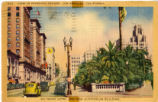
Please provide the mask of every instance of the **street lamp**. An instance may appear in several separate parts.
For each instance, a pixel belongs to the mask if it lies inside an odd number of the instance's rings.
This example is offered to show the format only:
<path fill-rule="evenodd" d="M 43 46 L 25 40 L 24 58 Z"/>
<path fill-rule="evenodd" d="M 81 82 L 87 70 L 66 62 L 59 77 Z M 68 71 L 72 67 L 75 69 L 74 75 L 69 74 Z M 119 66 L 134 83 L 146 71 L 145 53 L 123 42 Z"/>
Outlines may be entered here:
<path fill-rule="evenodd" d="M 72 94 L 70 84 L 71 86 L 71 79 L 70 81 L 71 77 L 71 73 L 70 75 L 71 72 L 70 67 L 70 47 L 72 51 L 72 40 L 73 42 L 72 37 L 69 38 L 69 42 L 68 43 L 65 36 L 63 40 L 65 50 L 67 50 L 67 77 L 68 81 L 67 79 L 68 83 L 68 88 L 67 95 L 71 95 Z"/>

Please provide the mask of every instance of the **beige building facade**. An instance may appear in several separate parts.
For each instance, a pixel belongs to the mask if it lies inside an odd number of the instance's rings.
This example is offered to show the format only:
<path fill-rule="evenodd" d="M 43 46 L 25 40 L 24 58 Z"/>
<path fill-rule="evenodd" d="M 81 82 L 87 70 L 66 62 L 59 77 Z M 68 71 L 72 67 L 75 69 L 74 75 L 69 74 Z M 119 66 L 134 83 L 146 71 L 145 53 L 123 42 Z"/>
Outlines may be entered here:
<path fill-rule="evenodd" d="M 35 33 L 32 33 L 34 28 L 32 28 L 30 14 L 31 9 L 32 11 L 32 7 L 8 7 L 7 20 L 8 24 L 7 27 L 7 38 L 8 40 L 7 45 L 8 43 L 7 50 L 11 52 L 18 56 L 19 56 L 18 62 L 19 64 L 17 70 L 18 68 L 18 79 L 17 79 L 19 83 L 24 83 L 32 81 L 37 82 L 39 82 L 45 78 L 45 69 L 44 71 L 41 67 L 42 62 L 45 63 L 42 60 L 44 54 L 41 49 L 44 47 L 45 47 L 45 38 L 47 38 L 40 34 L 40 30 L 38 26 L 37 27 L 39 33 L 35 35 L 34 37 Z M 34 42 L 36 38 L 36 44 L 35 46 Z M 35 50 L 37 52 L 34 54 Z M 9 58 L 9 53 L 8 55 L 8 60 Z M 9 64 L 9 59 L 8 62 Z M 43 43 L 44 42 L 44 45 Z"/>
<path fill-rule="evenodd" d="M 9 50 L 7 52 L 8 56 L 7 65 L 8 71 L 7 75 L 8 73 L 8 80 L 9 82 L 14 81 L 14 83 L 18 83 L 19 82 L 18 78 L 19 80 L 19 60 L 20 56 L 18 55 L 17 55 Z"/>

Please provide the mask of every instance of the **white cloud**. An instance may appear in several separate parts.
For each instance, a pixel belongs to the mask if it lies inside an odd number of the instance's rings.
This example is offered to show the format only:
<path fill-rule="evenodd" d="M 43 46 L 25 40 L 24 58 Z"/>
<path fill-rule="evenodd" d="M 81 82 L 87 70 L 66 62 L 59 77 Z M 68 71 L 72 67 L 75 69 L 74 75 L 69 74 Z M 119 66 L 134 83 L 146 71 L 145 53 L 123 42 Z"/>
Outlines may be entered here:
<path fill-rule="evenodd" d="M 83 54 L 83 52 L 89 49 L 94 50 L 97 48 L 105 46 L 105 42 L 106 44 L 110 39 L 113 43 L 114 42 L 119 38 L 119 35 L 118 22 L 109 20 L 108 18 L 100 19 L 99 14 L 96 12 L 91 12 L 83 11 L 81 12 L 76 14 L 75 20 L 74 20 L 69 16 L 64 16 L 63 13 L 59 14 L 60 16 L 59 18 L 54 20 L 55 21 L 51 20 L 45 24 L 45 32 L 47 36 L 47 46 L 54 46 L 56 50 L 55 54 L 56 58 L 56 62 L 60 64 L 63 69 L 66 70 L 66 53 L 64 50 L 63 39 L 65 35 L 68 39 L 71 35 L 73 39 L 73 47 L 72 52 L 71 54 L 75 55 L 79 55 Z M 123 36 L 123 41 L 128 42 L 130 37 L 132 36 L 132 31 L 135 24 L 141 24 L 143 29 L 144 29 L 144 33 L 147 37 L 147 40 L 150 52 L 151 52 L 152 40 L 152 22 L 147 20 L 144 18 L 129 18 L 123 22 L 122 30 Z M 72 28 L 75 24 L 75 28 L 76 32 L 71 32 Z"/>
<path fill-rule="evenodd" d="M 62 64 L 62 67 L 65 67 L 66 61 L 66 53 L 64 50 L 63 46 L 63 41 L 62 41 L 65 35 L 68 39 L 71 35 L 73 39 L 73 47 L 72 54 L 76 54 L 79 55 L 83 54 L 83 52 L 89 49 L 93 49 L 93 50 L 102 45 L 105 44 L 105 40 L 108 39 L 105 35 L 104 32 L 106 28 L 107 25 L 100 19 L 97 13 L 98 12 L 83 12 L 85 13 L 75 14 L 77 15 L 75 19 L 77 20 L 73 21 L 71 17 L 67 17 L 63 16 L 61 17 L 60 22 L 56 23 L 57 22 L 48 22 L 45 27 L 45 32 L 47 35 L 47 46 L 54 46 L 56 50 L 56 61 L 61 64 Z M 75 25 L 75 28 L 76 32 L 69 32 L 72 30 L 72 26 Z"/>

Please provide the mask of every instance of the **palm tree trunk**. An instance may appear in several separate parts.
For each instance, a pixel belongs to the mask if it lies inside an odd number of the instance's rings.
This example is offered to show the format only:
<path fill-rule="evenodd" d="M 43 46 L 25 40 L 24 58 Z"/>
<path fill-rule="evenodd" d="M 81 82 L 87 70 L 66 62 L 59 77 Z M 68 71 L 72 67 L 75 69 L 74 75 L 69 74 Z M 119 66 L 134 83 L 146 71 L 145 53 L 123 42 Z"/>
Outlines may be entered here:
<path fill-rule="evenodd" d="M 122 28 L 121 15 L 121 7 L 118 7 L 119 13 L 119 30 L 120 42 L 120 50 L 122 50 Z"/>

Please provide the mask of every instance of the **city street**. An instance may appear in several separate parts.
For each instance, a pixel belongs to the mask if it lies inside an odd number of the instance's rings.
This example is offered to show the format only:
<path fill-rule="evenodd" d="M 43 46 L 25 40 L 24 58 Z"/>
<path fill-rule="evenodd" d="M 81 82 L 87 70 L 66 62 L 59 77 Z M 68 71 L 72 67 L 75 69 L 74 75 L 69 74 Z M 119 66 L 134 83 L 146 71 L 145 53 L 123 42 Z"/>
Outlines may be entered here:
<path fill-rule="evenodd" d="M 23 93 L 24 89 L 23 87 L 22 89 L 20 89 L 8 90 L 8 91 L 7 94 L 8 92 L 8 97 L 24 97 Z M 55 86 L 51 86 L 49 89 L 49 91 L 47 91 L 41 92 L 41 97 L 48 97 L 55 96 L 54 93 Z"/>
<path fill-rule="evenodd" d="M 111 96 L 126 97 L 151 97 L 152 95 L 152 88 L 150 84 L 150 82 L 146 82 L 142 87 L 132 91 L 127 92 L 129 91 L 124 92 L 126 93 L 113 92 L 109 93 L 111 92 L 104 93 L 106 92 L 94 93 L 96 92 L 88 92 L 88 91 L 83 89 L 80 87 L 76 87 L 76 90 L 73 89 L 75 88 L 71 87 L 72 89 L 72 96 L 88 97 L 91 96 Z M 60 79 L 58 83 L 55 85 L 50 87 L 49 90 L 50 91 L 47 91 L 41 92 L 41 96 L 38 97 L 46 97 L 59 96 L 63 96 L 64 98 L 65 94 L 65 87 L 63 86 L 64 82 L 63 81 L 64 79 L 60 77 Z M 8 97 L 24 97 L 23 92 L 24 89 L 16 89 L 14 90 L 9 90 L 8 93 Z M 61 81 L 62 79 L 62 82 L 59 82 Z"/>
<path fill-rule="evenodd" d="M 61 73 L 56 79 L 55 82 L 57 83 L 54 85 L 49 87 L 49 91 L 43 91 L 41 92 L 41 96 L 38 97 L 46 97 L 59 96 L 63 96 L 65 92 L 65 90 L 62 90 L 60 89 L 63 88 L 65 89 L 65 87 L 63 87 L 63 84 L 65 84 L 65 79 Z M 25 88 L 20 88 L 22 89 L 18 89 L 8 90 L 7 93 L 8 95 L 6 96 L 11 97 L 24 97 L 23 93 L 24 89 Z"/>

